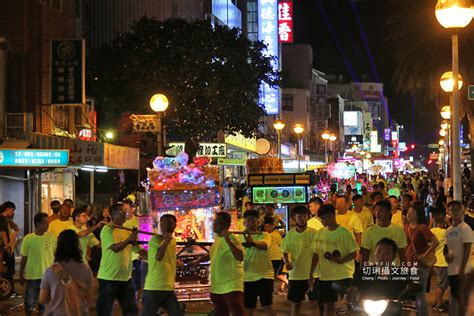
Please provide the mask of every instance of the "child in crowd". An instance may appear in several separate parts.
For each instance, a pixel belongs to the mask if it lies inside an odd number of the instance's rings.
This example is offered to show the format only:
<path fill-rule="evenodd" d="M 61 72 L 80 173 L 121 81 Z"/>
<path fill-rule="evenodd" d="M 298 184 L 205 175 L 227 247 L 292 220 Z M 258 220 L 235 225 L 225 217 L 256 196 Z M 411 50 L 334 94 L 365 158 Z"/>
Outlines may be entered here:
<path fill-rule="evenodd" d="M 272 264 L 274 272 L 274 277 L 281 282 L 279 282 L 279 293 L 283 293 L 285 286 L 289 283 L 285 275 L 282 271 L 283 267 L 282 253 L 280 248 L 282 243 L 283 238 L 279 232 L 275 228 L 274 223 L 274 219 L 270 217 L 266 217 L 264 220 L 264 230 L 270 235 L 271 239 L 271 243 L 268 249 L 268 254 Z"/>

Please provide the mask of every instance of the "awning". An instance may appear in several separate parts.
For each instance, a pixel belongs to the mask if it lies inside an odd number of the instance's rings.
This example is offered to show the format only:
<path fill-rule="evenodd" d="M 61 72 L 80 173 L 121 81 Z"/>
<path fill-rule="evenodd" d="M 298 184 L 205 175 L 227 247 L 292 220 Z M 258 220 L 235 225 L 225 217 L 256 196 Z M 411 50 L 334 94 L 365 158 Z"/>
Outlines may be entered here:
<path fill-rule="evenodd" d="M 33 143 L 35 148 L 46 149 L 68 149 L 70 152 L 70 167 L 82 167 L 87 166 L 100 167 L 104 167 L 112 169 L 139 169 L 139 149 L 135 148 L 113 145 L 108 143 L 92 142 L 60 137 L 34 133 L 33 136 Z"/>

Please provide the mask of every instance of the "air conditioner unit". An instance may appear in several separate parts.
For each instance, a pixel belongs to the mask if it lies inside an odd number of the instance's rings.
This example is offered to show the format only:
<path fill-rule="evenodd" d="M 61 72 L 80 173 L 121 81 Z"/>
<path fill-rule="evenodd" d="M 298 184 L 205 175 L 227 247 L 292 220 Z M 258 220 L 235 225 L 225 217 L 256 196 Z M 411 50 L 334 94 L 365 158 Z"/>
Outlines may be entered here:
<path fill-rule="evenodd" d="M 32 113 L 5 113 L 5 136 L 8 138 L 13 138 L 26 140 L 30 141 L 32 139 L 33 127 L 33 117 Z"/>

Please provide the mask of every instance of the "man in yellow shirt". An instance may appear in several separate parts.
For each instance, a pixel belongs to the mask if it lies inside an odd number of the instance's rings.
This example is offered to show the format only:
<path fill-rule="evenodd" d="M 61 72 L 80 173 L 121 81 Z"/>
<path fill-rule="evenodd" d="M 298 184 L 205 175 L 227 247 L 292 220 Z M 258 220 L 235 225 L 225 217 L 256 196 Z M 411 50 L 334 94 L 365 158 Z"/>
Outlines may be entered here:
<path fill-rule="evenodd" d="M 317 233 L 314 229 L 307 227 L 308 215 L 309 211 L 306 207 L 301 205 L 293 208 L 291 212 L 292 217 L 296 223 L 296 227 L 290 230 L 285 237 L 281 247 L 283 254 L 283 259 L 285 266 L 289 273 L 288 300 L 292 302 L 291 316 L 299 315 L 301 302 L 305 300 L 306 294 L 311 302 L 313 315 L 318 315 L 319 309 L 317 302 L 317 293 L 315 288 L 309 288 L 308 278 L 311 267 L 311 258 L 313 253 L 312 249 Z"/>
<path fill-rule="evenodd" d="M 126 214 L 126 221 L 123 226 L 132 229 L 138 228 L 139 224 L 138 223 L 138 218 L 135 214 L 135 197 L 132 193 L 123 200 L 123 204 L 125 208 Z M 141 299 L 142 295 L 142 276 L 141 261 L 137 253 L 134 250 L 132 253 L 132 280 L 137 291 L 137 299 Z"/>
<path fill-rule="evenodd" d="M 443 251 L 445 245 L 446 231 L 447 225 L 445 221 L 446 213 L 443 209 L 436 209 L 436 212 L 433 213 L 435 227 L 431 229 L 432 232 L 440 242 L 435 251 L 436 258 L 436 262 L 433 269 L 435 273 L 437 282 L 437 287 L 435 291 L 435 304 L 433 305 L 433 309 L 435 312 L 444 313 L 448 312 L 448 308 L 444 304 L 442 299 L 445 292 L 449 285 L 447 268 L 448 266 Z"/>
<path fill-rule="evenodd" d="M 308 205 L 310 213 L 311 218 L 308 220 L 307 224 L 309 228 L 313 228 L 317 231 L 324 227 L 319 219 L 318 214 L 318 212 L 320 208 L 324 203 L 322 199 L 318 197 L 312 197 L 309 202 Z"/>
<path fill-rule="evenodd" d="M 282 272 L 283 266 L 282 253 L 280 248 L 282 243 L 283 238 L 279 231 L 275 230 L 274 221 L 272 218 L 266 218 L 264 221 L 264 230 L 270 235 L 271 239 L 271 243 L 268 249 L 268 254 L 270 259 L 272 263 L 275 278 L 281 282 L 279 287 L 280 293 L 283 293 L 285 285 L 287 285 L 288 281 L 285 274 Z"/>
<path fill-rule="evenodd" d="M 213 225 L 215 235 L 213 244 L 210 250 L 210 255 L 204 256 L 193 263 L 195 265 L 199 263 L 210 259 L 211 264 L 210 268 L 211 276 L 211 299 L 213 303 L 215 315 L 246 315 L 243 299 L 244 284 L 244 272 L 243 268 L 244 252 L 242 244 L 237 236 L 229 233 L 229 229 L 231 224 L 231 215 L 226 212 L 222 211 L 215 214 Z"/>
<path fill-rule="evenodd" d="M 74 230 L 77 234 L 79 238 L 79 243 L 82 251 L 82 255 L 85 263 L 87 263 L 87 252 L 88 248 L 90 248 L 101 245 L 99 241 L 92 232 L 101 227 L 104 223 L 100 222 L 90 228 L 85 229 L 88 218 L 86 211 L 86 207 L 79 207 L 74 210 L 72 215 L 73 223 L 68 229 Z"/>
<path fill-rule="evenodd" d="M 137 240 L 137 235 L 113 226 L 123 226 L 126 219 L 126 212 L 122 203 L 113 204 L 109 209 L 110 215 L 112 219 L 112 223 L 103 227 L 100 236 L 102 247 L 102 257 L 97 278 L 99 282 L 99 292 L 96 310 L 98 315 L 111 315 L 114 301 L 118 300 L 124 315 L 138 315 L 137 305 L 135 299 L 135 289 L 131 281 L 132 265 L 132 248 L 146 257 L 146 251 L 139 249 L 133 245 Z"/>
<path fill-rule="evenodd" d="M 145 280 L 143 302 L 143 315 L 157 315 L 158 309 L 162 308 L 170 315 L 182 316 L 184 313 L 178 302 L 174 292 L 175 288 L 176 264 L 176 239 L 173 237 L 177 221 L 175 216 L 170 214 L 165 214 L 160 219 L 160 229 L 163 235 L 161 236 L 157 235 L 152 237 L 149 242 L 148 255 L 148 263 L 149 263 L 147 275 Z"/>
<path fill-rule="evenodd" d="M 402 211 L 400 210 L 398 198 L 397 197 L 392 195 L 392 196 L 389 197 L 390 205 L 391 203 L 392 217 L 391 222 L 396 225 L 398 225 L 403 228 L 404 227 L 403 222 Z"/>
<path fill-rule="evenodd" d="M 245 246 L 244 261 L 244 305 L 248 312 L 248 316 L 252 316 L 257 305 L 258 298 L 262 307 L 267 315 L 272 315 L 273 291 L 274 276 L 273 267 L 269 255 L 268 250 L 271 244 L 271 236 L 265 232 L 253 235 L 249 233 L 245 234 L 242 238 Z M 257 231 L 259 216 L 258 211 L 252 210 L 244 212 L 244 223 L 247 232 Z"/>
<path fill-rule="evenodd" d="M 361 236 L 363 231 L 361 222 L 358 216 L 352 212 L 348 210 L 347 204 L 347 200 L 346 196 L 338 196 L 336 202 L 336 211 L 337 209 L 336 218 L 336 222 L 340 225 L 348 229 L 353 235 L 358 245 L 360 245 L 361 241 Z"/>
<path fill-rule="evenodd" d="M 316 241 L 313 245 L 313 254 L 311 262 L 311 268 L 309 272 L 309 282 L 313 284 L 313 273 L 315 268 L 319 263 L 319 279 L 318 283 L 319 299 L 324 305 L 324 315 L 335 315 L 335 304 L 338 299 L 338 293 L 334 288 L 333 284 L 339 284 L 346 289 L 350 287 L 355 270 L 355 258 L 359 248 L 354 239 L 352 234 L 348 229 L 337 223 L 334 206 L 330 205 L 323 205 L 319 212 L 322 223 L 325 227 L 317 233 Z"/>
<path fill-rule="evenodd" d="M 22 257 L 21 260 L 19 276 L 21 285 L 25 287 L 25 293 L 24 300 L 25 312 L 27 316 L 32 315 L 33 311 L 38 304 L 41 280 L 44 272 L 54 261 L 54 252 L 56 248 L 56 239 L 52 234 L 47 232 L 48 228 L 48 215 L 45 213 L 37 213 L 34 218 L 35 231 L 25 236 L 22 243 L 21 252 Z M 44 310 L 43 306 L 40 305 L 39 310 Z"/>
<path fill-rule="evenodd" d="M 375 249 L 378 241 L 384 238 L 388 238 L 392 240 L 397 244 L 399 259 L 403 263 L 405 259 L 405 248 L 407 245 L 407 240 L 403 228 L 398 225 L 392 224 L 391 219 L 392 214 L 390 201 L 383 200 L 376 203 L 374 207 L 376 218 L 376 224 L 368 228 L 367 232 L 364 234 L 361 247 L 362 261 L 363 266 L 374 262 L 375 254 Z"/>
<path fill-rule="evenodd" d="M 70 228 L 70 227 L 73 223 L 71 218 L 70 217 L 71 213 L 71 209 L 68 204 L 63 204 L 60 206 L 59 213 L 59 218 L 52 221 L 49 225 L 48 232 L 52 234 L 57 238 L 61 232 L 65 230 Z"/>
<path fill-rule="evenodd" d="M 353 198 L 354 209 L 354 213 L 359 219 L 361 223 L 363 233 L 365 233 L 366 232 L 368 227 L 372 226 L 374 223 L 373 216 L 370 210 L 364 206 L 364 203 L 362 195 L 356 194 Z"/>

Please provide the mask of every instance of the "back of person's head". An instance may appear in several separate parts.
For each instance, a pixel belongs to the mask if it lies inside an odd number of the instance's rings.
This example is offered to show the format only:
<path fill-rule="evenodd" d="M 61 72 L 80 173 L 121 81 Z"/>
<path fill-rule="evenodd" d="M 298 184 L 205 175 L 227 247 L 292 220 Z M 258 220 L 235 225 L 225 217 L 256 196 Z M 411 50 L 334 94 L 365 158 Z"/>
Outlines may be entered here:
<path fill-rule="evenodd" d="M 41 224 L 44 218 L 48 218 L 48 214 L 46 213 L 41 212 L 37 213 L 34 217 L 34 224 L 36 228 L 39 224 Z"/>
<path fill-rule="evenodd" d="M 335 215 L 336 212 L 335 209 L 334 205 L 330 204 L 324 204 L 319 211 L 319 217 L 322 217 L 326 215 Z"/>
<path fill-rule="evenodd" d="M 372 200 L 376 200 L 378 198 L 383 198 L 383 193 L 379 191 L 374 191 L 376 192 L 372 192 L 371 197 Z"/>
<path fill-rule="evenodd" d="M 215 218 L 220 221 L 223 225 L 224 230 L 225 229 L 227 229 L 230 227 L 231 223 L 231 215 L 228 213 L 224 211 L 219 211 L 221 212 L 216 213 Z"/>
<path fill-rule="evenodd" d="M 274 221 L 275 221 L 274 217 L 270 216 L 265 216 L 263 222 L 263 224 L 268 224 L 274 226 Z"/>
<path fill-rule="evenodd" d="M 352 201 L 355 201 L 363 199 L 362 195 L 358 194 L 356 194 L 352 197 Z"/>
<path fill-rule="evenodd" d="M 256 219 L 259 219 L 259 212 L 255 210 L 249 210 L 244 212 L 244 219 L 249 218 L 247 217 L 252 217 Z"/>
<path fill-rule="evenodd" d="M 160 217 L 160 221 L 167 220 L 174 221 L 176 223 L 177 221 L 176 216 L 172 214 L 165 214 Z"/>
<path fill-rule="evenodd" d="M 56 200 L 54 200 L 50 203 L 50 207 L 52 211 L 54 214 L 58 214 L 59 212 L 60 207 L 61 205 L 60 201 Z"/>
<path fill-rule="evenodd" d="M 457 211 L 458 210 L 462 210 L 463 206 L 462 208 L 462 203 L 456 200 L 453 200 L 451 201 L 447 204 L 448 210 L 453 210 Z"/>
<path fill-rule="evenodd" d="M 79 244 L 79 239 L 77 235 L 73 230 L 68 229 L 61 232 L 58 237 L 56 250 L 54 255 L 55 257 L 55 262 L 69 262 L 71 259 L 79 263 L 83 263 L 82 251 Z"/>
<path fill-rule="evenodd" d="M 411 194 L 405 193 L 402 197 L 407 200 L 411 202 L 413 202 L 413 196 Z"/>
<path fill-rule="evenodd" d="M 122 203 L 116 203 L 112 205 L 111 205 L 109 209 L 109 212 L 111 216 L 116 214 L 123 210 L 124 206 L 124 204 Z"/>
<path fill-rule="evenodd" d="M 414 209 L 417 215 L 417 224 L 428 224 L 428 221 L 426 217 L 425 211 L 423 205 L 423 203 L 419 201 L 415 201 L 412 205 L 411 207 Z"/>
<path fill-rule="evenodd" d="M 375 203 L 374 207 L 379 207 L 379 208 L 388 212 L 391 212 L 391 204 L 388 200 L 384 199 L 385 200 L 381 200 Z"/>
<path fill-rule="evenodd" d="M 307 207 L 303 205 L 297 205 L 299 206 L 295 206 L 291 211 L 291 216 L 293 217 L 297 215 L 304 215 L 304 214 L 308 215 L 309 213 L 309 211 Z"/>

